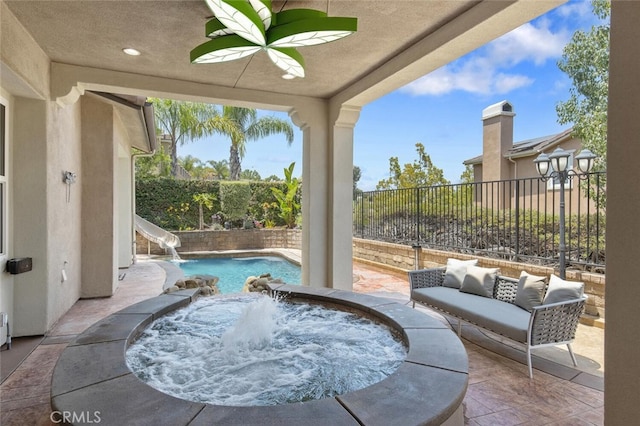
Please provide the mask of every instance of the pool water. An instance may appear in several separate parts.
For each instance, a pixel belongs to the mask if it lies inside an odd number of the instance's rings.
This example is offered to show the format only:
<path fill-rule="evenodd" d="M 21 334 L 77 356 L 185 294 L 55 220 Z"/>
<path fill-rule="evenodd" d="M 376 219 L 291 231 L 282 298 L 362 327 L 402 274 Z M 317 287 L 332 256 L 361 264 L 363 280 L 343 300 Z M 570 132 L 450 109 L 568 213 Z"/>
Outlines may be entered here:
<path fill-rule="evenodd" d="M 269 272 L 274 279 L 279 278 L 287 284 L 301 284 L 301 272 L 300 267 L 282 258 L 274 256 L 266 256 L 264 257 L 230 258 L 203 258 L 184 261 L 178 264 L 186 276 L 197 275 L 212 275 L 219 278 L 218 287 L 222 294 L 241 292 L 246 279 L 250 276 L 258 276 Z"/>

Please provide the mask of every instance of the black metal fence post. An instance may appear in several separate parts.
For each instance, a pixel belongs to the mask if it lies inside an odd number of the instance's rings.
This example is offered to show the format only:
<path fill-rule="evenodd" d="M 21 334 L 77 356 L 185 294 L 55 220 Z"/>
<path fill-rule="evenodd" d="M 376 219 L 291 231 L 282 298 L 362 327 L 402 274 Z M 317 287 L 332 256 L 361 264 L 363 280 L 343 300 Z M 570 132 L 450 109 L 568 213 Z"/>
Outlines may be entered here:
<path fill-rule="evenodd" d="M 515 240 L 515 256 L 514 261 L 518 261 L 520 253 L 520 182 L 516 180 L 515 185 L 515 235 L 516 233 Z"/>
<path fill-rule="evenodd" d="M 416 235 L 415 242 L 416 240 L 416 245 L 420 246 L 420 240 L 421 228 L 420 230 L 421 224 L 421 206 L 420 191 L 420 187 L 415 188 L 416 211 Z"/>

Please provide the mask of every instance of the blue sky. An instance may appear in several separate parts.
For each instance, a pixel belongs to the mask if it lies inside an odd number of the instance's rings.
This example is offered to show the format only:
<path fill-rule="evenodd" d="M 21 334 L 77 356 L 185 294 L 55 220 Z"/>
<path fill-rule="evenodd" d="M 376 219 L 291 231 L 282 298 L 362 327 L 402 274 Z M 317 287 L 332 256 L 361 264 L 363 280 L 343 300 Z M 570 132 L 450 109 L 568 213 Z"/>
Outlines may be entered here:
<path fill-rule="evenodd" d="M 482 153 L 482 132 L 481 111 L 488 106 L 503 100 L 511 101 L 516 113 L 514 124 L 514 142 L 561 132 L 569 126 L 558 125 L 555 105 L 569 98 L 570 80 L 556 65 L 562 54 L 562 50 L 576 29 L 588 30 L 595 22 L 589 0 L 573 0 L 523 26 L 445 66 L 363 107 L 354 131 L 354 165 L 359 166 L 363 172 L 358 187 L 364 190 L 373 190 L 379 181 L 389 176 L 389 157 L 398 156 L 401 165 L 412 162 L 417 158 L 415 143 L 422 142 L 435 165 L 444 170 L 445 177 L 453 183 L 457 183 L 464 168 L 463 161 Z M 242 169 L 256 169 L 263 178 L 272 175 L 283 176 L 283 169 L 292 162 L 296 162 L 295 176 L 302 174 L 302 134 L 296 127 L 295 140 L 289 147 L 282 136 L 275 136 L 248 143 L 246 155 L 242 161 Z M 204 161 L 229 159 L 229 141 L 218 135 L 185 144 L 178 148 L 178 156 L 192 155 Z M 287 119 L 286 113 L 266 112 L 260 112 Z"/>

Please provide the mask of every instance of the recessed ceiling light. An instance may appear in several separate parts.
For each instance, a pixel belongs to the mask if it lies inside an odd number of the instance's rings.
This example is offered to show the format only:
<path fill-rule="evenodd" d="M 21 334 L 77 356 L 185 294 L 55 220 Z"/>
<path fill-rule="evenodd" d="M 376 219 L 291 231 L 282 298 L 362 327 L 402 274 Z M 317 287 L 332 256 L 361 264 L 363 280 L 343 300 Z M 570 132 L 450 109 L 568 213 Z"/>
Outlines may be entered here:
<path fill-rule="evenodd" d="M 137 50 L 133 48 L 125 48 L 123 49 L 122 49 L 125 54 L 133 56 L 138 56 L 141 54 L 140 51 Z"/>
<path fill-rule="evenodd" d="M 283 75 L 282 74 L 282 78 L 286 80 L 291 80 L 295 78 L 297 76 L 288 73 Z"/>

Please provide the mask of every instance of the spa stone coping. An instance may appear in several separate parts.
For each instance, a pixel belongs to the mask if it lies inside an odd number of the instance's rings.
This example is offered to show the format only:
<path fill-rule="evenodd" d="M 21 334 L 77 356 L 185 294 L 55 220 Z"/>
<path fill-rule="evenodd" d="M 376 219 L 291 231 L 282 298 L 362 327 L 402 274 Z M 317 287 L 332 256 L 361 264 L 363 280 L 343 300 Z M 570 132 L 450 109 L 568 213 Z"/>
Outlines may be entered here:
<path fill-rule="evenodd" d="M 332 398 L 273 406 L 223 406 L 188 401 L 165 394 L 149 386 L 136 377 L 126 365 L 125 350 L 152 321 L 169 312 L 186 306 L 198 298 L 199 289 L 184 290 L 158 296 L 130 306 L 94 324 L 76 338 L 63 352 L 54 369 L 51 391 L 51 403 L 53 411 L 76 413 L 76 418 L 91 420 L 99 416 L 101 425 L 210 425 L 214 424 L 235 425 L 387 425 L 391 424 L 416 425 L 463 424 L 462 403 L 468 384 L 468 361 L 466 352 L 460 340 L 445 324 L 425 314 L 388 299 L 340 290 L 287 285 L 271 285 L 271 292 L 293 301 L 311 301 L 362 312 L 365 316 L 374 317 L 393 328 L 403 336 L 408 348 L 407 357 L 396 371 L 381 381 L 363 389 Z"/>

